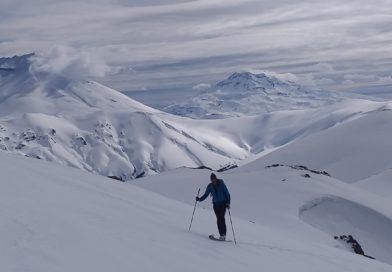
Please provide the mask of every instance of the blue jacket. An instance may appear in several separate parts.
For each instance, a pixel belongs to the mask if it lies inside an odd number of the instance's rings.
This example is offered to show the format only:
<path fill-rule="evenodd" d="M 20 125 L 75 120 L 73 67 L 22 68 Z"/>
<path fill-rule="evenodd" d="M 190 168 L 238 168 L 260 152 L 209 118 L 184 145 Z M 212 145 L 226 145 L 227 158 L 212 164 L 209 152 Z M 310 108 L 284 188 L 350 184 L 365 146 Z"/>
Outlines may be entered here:
<path fill-rule="evenodd" d="M 212 196 L 212 202 L 215 204 L 226 203 L 230 204 L 230 194 L 226 186 L 223 181 L 224 180 L 218 179 L 218 181 L 216 185 L 214 185 L 211 183 L 207 186 L 206 190 L 203 196 L 200 197 L 200 201 L 204 201 L 211 193 Z"/>

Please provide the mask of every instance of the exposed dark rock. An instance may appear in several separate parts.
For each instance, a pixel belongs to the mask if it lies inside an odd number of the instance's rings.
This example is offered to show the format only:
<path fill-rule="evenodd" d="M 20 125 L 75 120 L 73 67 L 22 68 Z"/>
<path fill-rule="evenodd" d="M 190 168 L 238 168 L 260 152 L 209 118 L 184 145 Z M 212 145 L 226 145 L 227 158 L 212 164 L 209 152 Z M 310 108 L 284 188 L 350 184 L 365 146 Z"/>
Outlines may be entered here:
<path fill-rule="evenodd" d="M 27 142 L 36 140 L 36 136 L 35 135 L 31 135 L 29 136 L 25 136 L 24 138 Z"/>
<path fill-rule="evenodd" d="M 86 140 L 82 137 L 77 137 L 76 139 L 79 143 L 83 145 L 87 145 L 87 144 Z"/>
<path fill-rule="evenodd" d="M 189 169 L 195 169 L 199 170 L 206 169 L 212 171 L 214 170 L 209 167 L 203 165 L 201 166 L 196 167 L 192 168 Z"/>
<path fill-rule="evenodd" d="M 310 178 L 312 177 L 308 174 L 304 174 L 300 176 L 302 176 L 302 177 L 306 178 Z"/>
<path fill-rule="evenodd" d="M 115 180 L 124 181 L 121 177 L 115 176 L 108 176 L 108 178 L 115 179 Z"/>
<path fill-rule="evenodd" d="M 295 170 L 309 171 L 309 172 L 320 175 L 331 176 L 328 172 L 324 171 L 320 171 L 309 169 L 308 167 L 301 165 L 289 165 L 277 164 L 273 164 L 265 167 L 268 168 L 285 167 L 289 167 Z"/>
<path fill-rule="evenodd" d="M 136 179 L 141 178 L 145 176 L 145 172 L 144 171 L 142 172 L 135 177 Z"/>
<path fill-rule="evenodd" d="M 30 155 L 26 154 L 25 157 L 33 158 L 37 159 L 41 159 L 41 157 L 37 155 Z"/>
<path fill-rule="evenodd" d="M 239 167 L 236 165 L 226 165 L 228 166 L 223 166 L 225 167 L 218 169 L 220 170 L 216 170 L 216 172 L 222 172 L 235 168 Z M 203 165 L 196 167 L 187 167 L 185 168 L 194 169 L 201 170 L 205 169 L 206 170 L 215 171 L 215 170 L 207 166 Z"/>
<path fill-rule="evenodd" d="M 343 235 L 339 236 L 334 236 L 334 239 L 343 241 L 350 245 L 354 253 L 361 255 L 362 255 L 371 259 L 376 259 L 373 257 L 369 256 L 365 254 L 361 246 L 358 241 L 353 238 L 353 236 L 349 235 Z"/>
<path fill-rule="evenodd" d="M 14 148 L 17 150 L 19 150 L 26 146 L 25 144 L 21 143 L 20 143 Z"/>
<path fill-rule="evenodd" d="M 222 172 L 227 171 L 231 169 L 237 168 L 238 166 L 234 164 L 230 165 L 228 165 L 216 171 L 218 172 Z"/>

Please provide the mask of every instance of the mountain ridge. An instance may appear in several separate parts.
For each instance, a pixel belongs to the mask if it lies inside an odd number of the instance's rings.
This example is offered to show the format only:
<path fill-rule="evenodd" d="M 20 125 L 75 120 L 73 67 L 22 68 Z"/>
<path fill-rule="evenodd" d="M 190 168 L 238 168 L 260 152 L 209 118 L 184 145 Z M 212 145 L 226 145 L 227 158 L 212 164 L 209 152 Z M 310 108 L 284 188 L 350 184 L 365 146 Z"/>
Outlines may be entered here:
<path fill-rule="evenodd" d="M 41 71 L 30 67 L 28 61 L 32 55 L 8 58 L 9 65 L 3 58 L 0 62 L 5 67 L 20 67 L 16 69 L 0 71 L 0 150 L 75 167 L 87 171 L 126 180 L 162 172 L 180 167 L 206 167 L 216 170 L 236 164 L 245 159 L 249 159 L 271 149 L 278 148 L 305 136 L 349 121 L 367 113 L 384 107 L 387 102 L 376 102 L 361 100 L 346 100 L 323 107 L 290 111 L 274 111 L 258 115 L 212 120 L 198 120 L 169 114 L 146 106 L 110 88 L 90 80 L 73 79 L 60 74 Z"/>

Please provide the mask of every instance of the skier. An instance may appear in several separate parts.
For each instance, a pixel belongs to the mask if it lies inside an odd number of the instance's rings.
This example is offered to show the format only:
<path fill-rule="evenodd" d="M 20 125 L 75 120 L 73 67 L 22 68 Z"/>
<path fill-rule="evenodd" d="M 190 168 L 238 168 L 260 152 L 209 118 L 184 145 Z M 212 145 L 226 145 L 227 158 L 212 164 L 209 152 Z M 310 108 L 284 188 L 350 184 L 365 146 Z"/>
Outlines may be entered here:
<path fill-rule="evenodd" d="M 220 236 L 218 240 L 225 241 L 226 237 L 226 227 L 225 218 L 226 208 L 230 210 L 230 195 L 228 190 L 222 179 L 218 179 L 214 173 L 211 173 L 210 177 L 211 183 L 207 187 L 204 195 L 200 197 L 196 197 L 196 201 L 204 201 L 211 193 L 212 197 L 213 207 L 215 214 L 217 218 L 217 223 L 218 229 Z"/>

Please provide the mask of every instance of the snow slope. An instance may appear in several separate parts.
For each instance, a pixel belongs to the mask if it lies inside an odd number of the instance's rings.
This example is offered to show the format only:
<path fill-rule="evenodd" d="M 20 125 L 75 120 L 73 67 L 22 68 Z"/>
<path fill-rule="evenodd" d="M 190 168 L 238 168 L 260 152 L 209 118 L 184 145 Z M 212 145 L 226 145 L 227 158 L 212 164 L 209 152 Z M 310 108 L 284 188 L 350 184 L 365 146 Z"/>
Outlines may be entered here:
<path fill-rule="evenodd" d="M 224 146 L 216 139 L 217 130 L 205 129 L 202 134 L 196 130 L 196 135 L 192 135 L 192 128 L 189 133 L 177 130 L 171 125 L 172 119 L 169 115 L 148 107 L 114 90 L 92 81 L 75 80 L 58 75 L 34 70 L 30 55 L 19 57 L 0 59 L 0 149 L 32 157 L 53 161 L 109 176 L 113 176 L 125 180 L 182 166 L 196 167 L 204 165 L 215 168 L 219 168 L 234 161 L 249 156 L 249 152 L 231 142 L 226 142 Z"/>
<path fill-rule="evenodd" d="M 199 271 L 204 268 L 213 271 L 314 271 L 316 266 L 319 272 L 342 271 L 382 272 L 391 271 L 391 266 L 320 243 L 311 239 L 313 235 L 311 230 L 308 240 L 297 236 L 295 232 L 282 232 L 282 227 L 275 229 L 266 225 L 250 223 L 237 217 L 239 201 L 233 202 L 233 219 L 238 236 L 238 244 L 214 242 L 205 237 L 213 230 L 214 220 L 210 210 L 197 209 L 191 233 L 187 232 L 188 225 L 193 207 L 158 195 L 136 187 L 128 183 L 117 182 L 106 178 L 53 164 L 0 152 L 0 187 L 0 237 L 0 258 L 3 270 L 8 272 L 25 271 L 36 272 L 53 271 Z M 299 227 L 312 230 L 305 225 L 298 226 L 297 214 L 291 218 L 285 218 L 289 213 L 278 214 L 282 209 L 278 206 L 270 205 L 270 209 L 275 210 L 283 222 L 293 221 L 295 230 Z M 187 171 L 187 175 L 181 173 L 183 184 L 193 188 L 195 177 L 190 180 L 183 180 L 195 171 Z M 285 183 L 252 180 L 254 185 L 264 183 L 269 185 L 265 190 L 273 189 L 273 184 L 284 186 Z M 305 181 L 299 180 L 285 184 L 291 187 Z M 311 180 L 318 186 L 322 186 L 323 180 Z M 258 214 L 259 218 L 269 219 L 269 214 Z M 294 197 L 282 202 L 286 208 Z M 230 184 L 234 193 L 234 179 Z M 239 200 L 239 196 L 234 194 L 235 198 Z M 180 187 L 178 192 L 186 187 Z M 193 193 L 186 197 L 191 198 Z"/>
<path fill-rule="evenodd" d="M 266 166 L 273 163 L 290 164 L 296 164 L 305 165 L 314 169 L 321 169 L 326 171 L 335 177 L 348 182 L 354 182 L 372 177 L 392 168 L 392 161 L 391 157 L 392 147 L 392 126 L 390 121 L 392 117 L 392 112 L 389 107 L 377 110 L 345 124 L 315 133 L 299 140 L 268 154 L 254 164 Z M 254 167 L 251 162 L 240 170 L 246 172 Z"/>
<path fill-rule="evenodd" d="M 332 250 L 345 251 L 350 250 L 347 246 L 334 240 L 333 236 L 351 235 L 358 240 L 366 254 L 372 256 L 381 261 L 392 264 L 392 213 L 390 209 L 391 200 L 381 198 L 364 190 L 359 189 L 344 182 L 327 176 L 315 174 L 309 171 L 292 169 L 288 167 L 278 167 L 266 168 L 256 160 L 248 171 L 240 171 L 242 167 L 217 176 L 223 178 L 231 193 L 231 215 L 261 227 L 263 231 L 255 236 L 255 240 L 264 237 L 272 237 L 274 232 L 284 240 L 290 238 L 298 241 L 300 245 L 312 244 L 319 248 L 313 252 L 320 252 L 321 248 L 326 247 Z M 186 203 L 191 204 L 198 188 L 202 187 L 202 193 L 209 181 L 209 171 L 182 169 L 163 173 L 158 176 L 150 176 L 134 182 L 139 186 Z M 211 205 L 209 199 L 197 206 L 207 210 L 211 210 Z M 236 236 L 240 240 L 246 238 L 248 234 L 236 228 Z M 211 217 L 210 228 L 215 229 L 215 219 Z M 196 218 L 195 229 L 201 227 Z M 336 271 L 347 271 L 341 268 Z M 236 227 L 238 218 L 234 222 Z M 314 267 L 307 270 L 313 271 Z"/>
<path fill-rule="evenodd" d="M 378 195 L 384 197 L 388 197 L 392 196 L 392 169 L 388 169 L 386 170 L 381 172 L 377 174 L 371 176 L 365 179 L 359 181 L 355 183 L 355 185 L 361 188 L 365 189 Z"/>
<path fill-rule="evenodd" d="M 236 72 L 221 82 L 193 97 L 184 102 L 174 104 L 165 108 L 164 110 L 173 114 L 195 118 L 224 118 L 236 116 L 244 116 L 255 115 L 280 110 L 291 110 L 315 108 L 335 103 L 345 99 L 343 95 L 338 93 L 325 91 L 314 90 L 310 90 L 293 82 L 287 80 L 279 79 L 276 76 L 268 75 L 264 73 L 256 74 L 249 72 Z"/>

